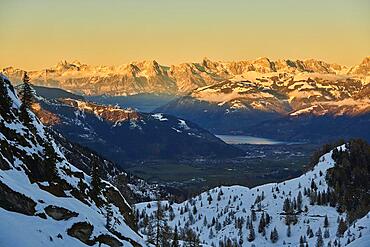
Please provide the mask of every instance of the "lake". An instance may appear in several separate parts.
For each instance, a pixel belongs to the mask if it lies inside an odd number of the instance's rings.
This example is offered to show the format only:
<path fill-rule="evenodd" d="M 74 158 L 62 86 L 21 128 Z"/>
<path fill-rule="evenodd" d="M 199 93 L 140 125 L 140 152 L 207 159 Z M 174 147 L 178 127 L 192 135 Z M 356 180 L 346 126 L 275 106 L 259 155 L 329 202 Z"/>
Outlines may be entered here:
<path fill-rule="evenodd" d="M 244 144 L 263 145 L 270 145 L 283 144 L 287 144 L 287 142 L 279 141 L 271 139 L 266 138 L 262 138 L 250 136 L 240 135 L 215 135 L 219 138 L 225 142 L 229 144 Z"/>

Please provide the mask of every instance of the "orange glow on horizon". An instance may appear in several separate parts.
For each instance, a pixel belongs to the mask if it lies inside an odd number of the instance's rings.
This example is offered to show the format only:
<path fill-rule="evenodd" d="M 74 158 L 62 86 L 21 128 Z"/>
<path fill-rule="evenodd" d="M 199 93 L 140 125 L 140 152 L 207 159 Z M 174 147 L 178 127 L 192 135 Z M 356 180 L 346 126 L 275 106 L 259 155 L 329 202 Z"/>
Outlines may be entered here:
<path fill-rule="evenodd" d="M 54 1 L 40 0 L 30 1 L 14 0 L 3 3 L 0 12 L 0 28 L 2 35 L 0 42 L 0 68 L 11 66 L 31 70 L 49 67 L 64 59 L 69 61 L 78 60 L 84 63 L 95 65 L 118 65 L 134 61 L 154 59 L 161 64 L 174 64 L 200 61 L 204 57 L 219 61 L 241 60 L 254 59 L 260 57 L 268 57 L 272 59 L 304 59 L 313 58 L 349 66 L 360 63 L 363 58 L 369 55 L 370 47 L 370 1 L 327 0 L 297 1 L 292 0 L 280 1 L 266 0 L 256 1 L 234 0 L 229 1 L 209 0 L 198 1 L 194 0 L 121 1 L 113 0 L 71 1 Z"/>

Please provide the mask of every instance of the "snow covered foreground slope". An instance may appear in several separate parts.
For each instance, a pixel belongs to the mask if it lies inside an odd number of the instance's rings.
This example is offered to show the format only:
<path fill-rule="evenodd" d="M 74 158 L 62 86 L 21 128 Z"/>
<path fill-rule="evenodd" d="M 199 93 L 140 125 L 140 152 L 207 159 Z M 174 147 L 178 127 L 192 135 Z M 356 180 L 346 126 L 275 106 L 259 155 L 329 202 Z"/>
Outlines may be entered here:
<path fill-rule="evenodd" d="M 33 113 L 29 112 L 31 122 L 26 124 L 20 119 L 19 110 L 21 103 L 8 79 L 0 75 L 4 81 L 6 94 L 2 94 L 0 125 L 0 246 L 77 246 L 96 245 L 100 243 L 111 246 L 146 246 L 145 242 L 135 230 L 131 207 L 116 188 L 103 180 L 101 193 L 96 200 L 91 197 L 91 178 L 68 162 L 56 143 L 47 132 L 45 128 Z M 48 146 L 56 156 L 56 175 L 51 178 L 48 177 L 48 165 L 45 153 Z M 11 107 L 4 111 L 5 105 L 3 99 L 10 99 Z"/>
<path fill-rule="evenodd" d="M 334 166 L 332 151 L 321 157 L 318 163 L 312 170 L 297 178 L 280 183 L 273 183 L 260 186 L 251 189 L 240 186 L 221 187 L 215 188 L 180 204 L 161 201 L 162 208 L 169 208 L 166 212 L 168 225 L 173 229 L 177 227 L 179 233 L 184 232 L 191 229 L 199 235 L 200 242 L 214 246 L 311 246 L 338 246 L 339 242 L 343 246 L 350 242 L 350 246 L 369 246 L 370 234 L 370 214 L 357 221 L 342 235 L 336 235 L 340 219 L 346 220 L 346 213 L 339 214 L 335 208 L 326 203 L 320 205 L 316 202 L 310 202 L 310 193 L 305 193 L 313 187 L 317 187 L 316 194 L 326 194 L 330 190 L 326 182 L 325 177 L 328 169 Z M 157 202 L 137 203 L 136 208 L 140 216 L 139 230 L 144 234 L 148 233 L 144 218 L 151 219 L 151 215 L 157 211 Z M 287 216 L 283 209 L 286 199 L 296 206 L 293 214 Z M 271 242 L 270 235 L 275 227 L 278 235 L 276 242 Z M 266 226 L 259 230 L 262 214 L 265 220 L 269 216 L 269 224 L 264 220 Z M 297 220 L 296 224 L 290 224 L 289 230 L 286 222 L 288 216 L 291 221 Z M 306 244 L 300 245 L 300 237 Z M 300 204 L 298 199 L 300 193 L 302 199 Z M 345 150 L 344 145 L 337 148 Z"/>

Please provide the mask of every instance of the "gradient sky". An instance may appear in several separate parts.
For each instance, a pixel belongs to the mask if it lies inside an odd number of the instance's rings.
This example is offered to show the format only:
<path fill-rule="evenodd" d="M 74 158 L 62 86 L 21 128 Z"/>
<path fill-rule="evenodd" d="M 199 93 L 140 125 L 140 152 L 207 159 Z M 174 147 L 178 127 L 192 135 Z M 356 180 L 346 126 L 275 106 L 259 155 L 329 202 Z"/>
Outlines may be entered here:
<path fill-rule="evenodd" d="M 159 63 L 167 64 L 194 61 L 199 61 L 205 56 L 215 60 L 233 60 L 252 59 L 265 56 L 273 59 L 282 58 L 300 59 L 315 58 L 347 65 L 359 64 L 365 56 L 370 55 L 370 0 L 219 0 L 63 0 L 0 0 L 0 68 L 12 65 L 25 69 L 41 69 L 55 64 L 62 59 L 79 61 L 90 64 L 116 65 L 146 59 L 156 59 Z"/>

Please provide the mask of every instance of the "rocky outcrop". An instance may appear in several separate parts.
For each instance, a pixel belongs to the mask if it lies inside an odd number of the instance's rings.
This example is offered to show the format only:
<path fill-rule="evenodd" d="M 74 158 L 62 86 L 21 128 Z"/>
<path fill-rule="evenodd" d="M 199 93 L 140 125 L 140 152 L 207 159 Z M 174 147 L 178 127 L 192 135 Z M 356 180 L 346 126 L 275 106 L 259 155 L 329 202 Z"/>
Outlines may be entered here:
<path fill-rule="evenodd" d="M 53 125 L 60 123 L 61 120 L 60 119 L 57 115 L 50 112 L 41 108 L 40 104 L 36 103 L 32 105 L 32 107 L 35 114 L 36 114 L 43 124 L 48 126 Z"/>
<path fill-rule="evenodd" d="M 73 217 L 77 217 L 79 214 L 75 212 L 73 212 L 67 209 L 61 207 L 50 205 L 44 209 L 47 215 L 51 217 L 55 220 L 59 220 L 57 221 L 63 220 L 67 220 Z"/>
<path fill-rule="evenodd" d="M 136 223 L 134 218 L 132 209 L 129 207 L 121 195 L 119 191 L 113 188 L 108 188 L 108 189 L 104 191 L 104 196 L 107 198 L 108 202 L 113 204 L 118 207 L 121 213 L 121 214 L 125 216 L 126 224 L 128 224 L 131 228 L 136 229 Z"/>
<path fill-rule="evenodd" d="M 104 244 L 109 246 L 112 247 L 119 247 L 124 245 L 118 240 L 114 237 L 110 235 L 99 235 L 95 240 L 100 244 Z"/>
<path fill-rule="evenodd" d="M 99 245 L 103 244 L 107 245 L 111 247 L 118 247 L 123 246 L 122 242 L 116 238 L 111 235 L 105 234 L 100 234 L 99 236 L 92 238 L 92 233 L 94 229 L 93 225 L 87 222 L 79 222 L 74 224 L 73 223 L 72 227 L 67 230 L 67 234 L 77 239 L 86 244 L 91 246 L 97 243 L 99 243 Z M 135 243 L 134 240 L 133 243 Z"/>
<path fill-rule="evenodd" d="M 35 208 L 36 204 L 33 200 L 26 196 L 13 190 L 0 181 L 0 207 L 10 211 L 21 213 L 27 215 L 34 215 L 36 211 Z"/>
<path fill-rule="evenodd" d="M 82 242 L 88 245 L 92 245 L 95 243 L 94 242 L 90 237 L 92 234 L 94 227 L 90 223 L 86 222 L 80 222 L 73 224 L 72 227 L 67 230 L 67 234 L 78 239 Z"/>
<path fill-rule="evenodd" d="M 140 118 L 140 114 L 132 110 L 124 109 L 117 107 L 111 106 L 107 106 L 95 104 L 87 101 L 83 101 L 70 99 L 61 99 L 61 102 L 67 105 L 69 105 L 73 107 L 82 111 L 84 111 L 95 114 L 103 119 L 114 123 L 122 121 L 137 120 L 141 119 Z"/>
<path fill-rule="evenodd" d="M 352 67 L 349 71 L 350 74 L 358 74 L 366 76 L 370 75 L 370 56 L 369 56 L 365 58 L 364 59 L 359 65 Z"/>

